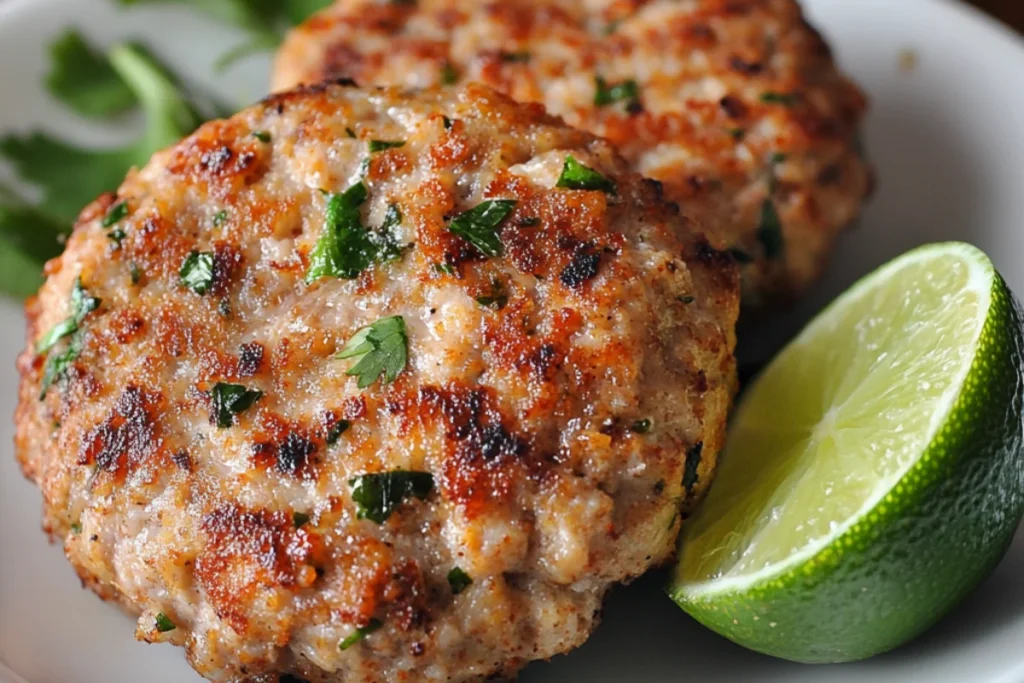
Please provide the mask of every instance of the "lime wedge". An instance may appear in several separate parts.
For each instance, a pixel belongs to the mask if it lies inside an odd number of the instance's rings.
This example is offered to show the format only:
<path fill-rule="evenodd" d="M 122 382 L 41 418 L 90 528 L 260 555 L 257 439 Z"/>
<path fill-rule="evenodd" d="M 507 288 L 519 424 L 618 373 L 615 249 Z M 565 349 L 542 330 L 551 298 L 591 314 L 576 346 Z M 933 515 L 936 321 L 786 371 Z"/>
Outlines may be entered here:
<path fill-rule="evenodd" d="M 735 415 L 714 487 L 682 531 L 679 560 L 668 593 L 697 620 L 740 644 L 768 654 L 803 662 L 834 662 L 860 659 L 894 648 L 928 628 L 989 573 L 1007 549 L 1024 509 L 1024 458 L 1022 454 L 1022 337 L 1020 308 L 987 257 L 972 245 L 946 242 L 911 251 L 858 282 L 811 323 L 771 364 L 750 388 Z"/>

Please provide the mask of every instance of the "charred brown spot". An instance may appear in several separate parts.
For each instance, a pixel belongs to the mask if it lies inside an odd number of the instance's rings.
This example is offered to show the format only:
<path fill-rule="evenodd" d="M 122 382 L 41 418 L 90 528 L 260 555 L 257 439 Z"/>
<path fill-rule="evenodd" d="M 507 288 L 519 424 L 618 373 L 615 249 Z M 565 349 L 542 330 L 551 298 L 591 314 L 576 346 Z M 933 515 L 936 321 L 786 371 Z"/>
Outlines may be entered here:
<path fill-rule="evenodd" d="M 564 268 L 560 274 L 559 279 L 565 286 L 575 290 L 581 289 L 586 282 L 597 276 L 600 263 L 600 255 L 589 246 L 580 246 L 575 252 L 568 266 Z"/>
<path fill-rule="evenodd" d="M 259 374 L 263 363 L 265 352 L 263 345 L 257 342 L 252 342 L 241 345 L 239 354 L 237 375 L 242 378 L 251 377 Z"/>
<path fill-rule="evenodd" d="M 223 145 L 211 150 L 202 153 L 200 159 L 200 168 L 204 171 L 214 174 L 218 174 L 225 170 L 236 154 L 229 146 Z"/>
<path fill-rule="evenodd" d="M 145 328 L 146 323 L 139 313 L 134 310 L 128 309 L 114 312 L 110 318 L 110 324 L 115 340 L 120 344 L 127 344 L 137 339 L 141 334 Z"/>
<path fill-rule="evenodd" d="M 195 575 L 199 585 L 215 608 L 217 615 L 241 635 L 248 629 L 248 617 L 253 601 L 262 599 L 266 590 L 297 588 L 302 569 L 316 562 L 322 550 L 316 537 L 302 528 L 296 529 L 289 513 L 263 510 L 250 511 L 231 505 L 216 509 L 202 519 L 201 528 L 206 541 L 195 562 Z"/>
<path fill-rule="evenodd" d="M 731 119 L 739 119 L 747 115 L 747 107 L 741 100 L 736 97 L 728 94 L 719 101 L 719 105 L 723 112 Z"/>
<path fill-rule="evenodd" d="M 88 431 L 80 444 L 78 456 L 78 465 L 95 465 L 99 470 L 113 474 L 119 481 L 140 467 L 156 454 L 161 445 L 156 433 L 156 425 L 153 415 L 161 402 L 160 394 L 148 394 L 138 387 L 128 386 L 119 396 L 110 414 L 98 425 Z"/>
<path fill-rule="evenodd" d="M 731 69 L 737 72 L 745 75 L 754 76 L 761 74 L 764 68 L 762 63 L 755 61 L 748 61 L 739 56 L 733 56 L 730 60 L 729 64 Z"/>
<path fill-rule="evenodd" d="M 385 586 L 381 597 L 388 605 L 388 622 L 396 624 L 402 631 L 424 626 L 427 614 L 427 592 L 424 578 L 417 564 L 410 559 L 392 569 L 390 580 Z"/>
<path fill-rule="evenodd" d="M 316 451 L 316 446 L 309 440 L 295 433 L 288 436 L 278 449 L 277 464 L 278 471 L 294 476 L 299 475 L 306 467 L 310 458 Z"/>
<path fill-rule="evenodd" d="M 171 457 L 172 462 L 180 469 L 186 472 L 191 472 L 193 465 L 192 460 L 187 451 L 180 451 L 173 454 Z"/>

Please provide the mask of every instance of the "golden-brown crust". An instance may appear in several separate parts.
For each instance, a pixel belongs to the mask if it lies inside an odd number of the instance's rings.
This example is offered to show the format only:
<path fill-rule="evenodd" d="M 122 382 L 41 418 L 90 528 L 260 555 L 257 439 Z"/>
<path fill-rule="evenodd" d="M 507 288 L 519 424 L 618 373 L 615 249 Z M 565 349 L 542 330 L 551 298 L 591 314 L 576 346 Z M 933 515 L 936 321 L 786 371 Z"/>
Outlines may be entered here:
<path fill-rule="evenodd" d="M 738 269 L 603 142 L 480 86 L 416 94 L 328 85 L 278 95 L 226 121 L 210 123 L 130 176 L 117 193 L 87 208 L 38 297 L 27 302 L 28 347 L 19 359 L 18 458 L 44 493 L 46 528 L 59 538 L 85 585 L 139 614 L 138 638 L 184 644 L 197 671 L 229 682 L 288 672 L 313 680 L 400 680 L 429 665 L 455 680 L 482 678 L 574 647 L 588 635 L 607 586 L 638 575 L 671 554 L 680 504 L 693 504 L 710 481 L 734 381 L 733 345 L 739 295 Z M 328 196 L 364 182 L 369 198 L 358 208 L 361 227 L 378 227 L 391 204 L 400 208 L 398 259 L 372 264 L 351 280 L 329 277 L 305 283 L 311 252 L 323 233 Z M 348 360 L 333 357 L 359 329 L 393 314 L 404 317 L 409 361 L 393 383 L 358 387 Z M 360 476 L 397 470 L 431 474 L 431 489 L 404 501 L 379 524 L 359 513 L 352 483 Z M 488 257 L 448 229 L 453 217 L 492 198 L 517 202 L 497 231 L 503 254 Z M 68 300 L 77 280 L 99 304 L 79 321 L 79 331 L 39 356 L 33 346 L 72 311 Z M 614 182 L 615 194 L 555 186 L 569 154 Z M 238 383 L 263 395 L 225 422 L 212 396 L 218 383 Z M 184 285 L 179 270 L 194 251 L 211 255 L 211 280 L 202 294 Z M 40 401 L 45 363 L 75 347 L 81 349 Z M 127 205 L 123 240 L 112 241 L 102 219 L 120 201 Z M 457 565 L 473 577 L 466 593 L 454 596 L 446 576 Z M 339 643 L 378 620 L 384 625 L 364 641 L 341 651 Z M 371 153 L 369 140 L 401 140 L 405 145 Z M 160 612 L 177 626 L 167 633 L 155 627 Z"/>
<path fill-rule="evenodd" d="M 291 33 L 277 57 L 272 86 L 279 88 L 345 76 L 366 85 L 434 85 L 448 81 L 485 83 L 521 101 L 540 102 L 570 123 L 610 139 L 639 172 L 665 182 L 666 194 L 712 233 L 718 247 L 734 249 L 744 261 L 744 297 L 749 306 L 793 300 L 822 274 L 838 234 L 855 220 L 873 185 L 872 171 L 859 152 L 857 138 L 867 105 L 864 95 L 837 70 L 828 45 L 806 21 L 795 0 L 595 0 L 420 0 L 414 3 L 340 0 Z M 611 86 L 634 81 L 638 96 L 596 105 L 597 77 Z M 764 201 L 770 198 L 781 220 L 781 247 L 764 216 Z"/>

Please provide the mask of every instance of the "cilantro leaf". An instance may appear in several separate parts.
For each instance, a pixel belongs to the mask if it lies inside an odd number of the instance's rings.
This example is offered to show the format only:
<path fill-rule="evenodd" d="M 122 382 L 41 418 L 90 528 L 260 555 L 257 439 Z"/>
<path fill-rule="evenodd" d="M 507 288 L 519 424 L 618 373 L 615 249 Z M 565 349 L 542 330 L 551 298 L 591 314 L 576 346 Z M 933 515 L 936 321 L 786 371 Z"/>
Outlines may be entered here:
<path fill-rule="evenodd" d="M 765 256 L 770 259 L 775 259 L 783 256 L 784 242 L 781 220 L 773 200 L 769 197 L 763 200 L 760 219 L 757 231 L 757 237 L 762 245 Z"/>
<path fill-rule="evenodd" d="M 214 253 L 208 252 L 192 251 L 185 259 L 180 269 L 179 274 L 181 285 L 186 287 L 200 295 L 206 294 L 214 283 Z"/>
<path fill-rule="evenodd" d="M 383 375 L 385 384 L 393 382 L 406 366 L 408 358 L 408 339 L 404 320 L 400 315 L 381 319 L 358 331 L 334 357 L 338 359 L 358 358 L 357 363 L 345 374 L 358 377 L 358 385 L 360 389 L 368 387 Z"/>
<path fill-rule="evenodd" d="M 585 190 L 602 191 L 608 194 L 616 195 L 616 186 L 613 181 L 593 169 L 582 164 L 571 155 L 567 155 L 562 171 L 555 187 L 577 190 Z"/>
<path fill-rule="evenodd" d="M 619 101 L 638 102 L 639 98 L 639 88 L 637 82 L 632 79 L 609 85 L 604 78 L 600 76 L 595 76 L 595 94 L 593 102 L 595 106 L 605 106 Z"/>
<path fill-rule="evenodd" d="M 50 58 L 50 70 L 45 79 L 45 84 L 52 95 L 82 115 L 92 118 L 101 118 L 123 113 L 136 105 L 136 95 L 118 75 L 104 55 L 89 46 L 78 31 L 72 29 L 65 32 L 49 46 Z"/>
<path fill-rule="evenodd" d="M 365 626 L 357 628 L 352 634 L 343 639 L 339 645 L 339 650 L 343 651 L 347 649 L 366 638 L 370 634 L 384 626 L 382 622 L 376 618 L 372 618 Z"/>
<path fill-rule="evenodd" d="M 359 519 L 368 519 L 378 524 L 385 522 L 404 501 L 410 498 L 425 499 L 434 488 L 434 479 L 430 473 L 411 471 L 396 470 L 387 472 L 361 475 L 348 480 L 352 491 L 352 498 L 357 507 L 357 515 Z"/>
<path fill-rule="evenodd" d="M 42 269 L 46 261 L 60 254 L 62 247 L 59 239 L 69 232 L 71 224 L 48 214 L 38 208 L 27 205 L 19 199 L 0 191 L 0 291 L 14 296 L 23 297 L 33 294 L 43 282 Z"/>
<path fill-rule="evenodd" d="M 760 99 L 762 103 L 771 104 L 778 104 L 784 106 L 790 106 L 796 103 L 797 97 L 796 93 L 784 93 L 769 91 L 761 94 Z"/>
<path fill-rule="evenodd" d="M 374 236 L 378 249 L 378 260 L 382 262 L 390 262 L 400 259 L 404 251 L 396 230 L 401 225 L 403 218 L 400 207 L 393 202 L 387 208 L 382 225 L 379 230 Z"/>
<path fill-rule="evenodd" d="M 458 595 L 471 585 L 473 582 L 470 576 L 463 570 L 459 567 L 455 567 L 448 572 L 447 577 L 448 582 L 454 595 Z"/>
<path fill-rule="evenodd" d="M 211 391 L 212 405 L 212 417 L 219 429 L 230 428 L 234 423 L 234 416 L 242 413 L 250 408 L 263 397 L 263 392 L 258 390 L 251 390 L 241 385 L 218 382 Z"/>
<path fill-rule="evenodd" d="M 460 214 L 451 220 L 448 227 L 449 231 L 466 240 L 486 256 L 494 257 L 502 254 L 503 246 L 498 233 L 498 228 L 513 210 L 517 204 L 517 200 L 486 200 L 473 208 Z"/>
<path fill-rule="evenodd" d="M 476 299 L 477 303 L 484 307 L 499 310 L 503 309 L 507 304 L 508 300 L 508 296 L 501 281 L 494 279 L 491 283 L 491 290 L 490 294 L 477 297 Z"/>
<path fill-rule="evenodd" d="M 80 355 L 84 339 L 82 330 L 78 329 L 71 337 L 69 344 L 63 352 L 50 352 L 47 358 L 41 384 L 40 400 L 44 399 L 48 390 L 57 380 L 65 376 L 67 371 Z"/>

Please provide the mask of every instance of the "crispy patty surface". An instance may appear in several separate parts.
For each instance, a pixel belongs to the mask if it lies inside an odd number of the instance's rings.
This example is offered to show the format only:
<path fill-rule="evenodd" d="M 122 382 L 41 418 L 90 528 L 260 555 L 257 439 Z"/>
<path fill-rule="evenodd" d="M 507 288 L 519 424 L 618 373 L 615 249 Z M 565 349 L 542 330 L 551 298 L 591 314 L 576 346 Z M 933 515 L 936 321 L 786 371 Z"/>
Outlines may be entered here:
<path fill-rule="evenodd" d="M 709 228 L 720 248 L 730 249 L 743 264 L 744 300 L 749 307 L 787 302 L 811 285 L 823 271 L 838 235 L 855 220 L 872 186 L 872 172 L 858 150 L 857 135 L 867 104 L 861 92 L 837 70 L 827 44 L 807 22 L 795 0 L 414 0 L 340 0 L 291 33 L 278 55 L 273 83 L 276 88 L 346 76 L 364 84 L 422 86 L 470 81 L 483 82 L 521 101 L 540 102 L 570 123 L 611 140 L 639 173 L 663 181 L 669 196 L 681 204 L 684 212 Z"/>
<path fill-rule="evenodd" d="M 671 554 L 682 508 L 701 495 L 721 445 L 734 376 L 733 346 L 740 291 L 738 268 L 604 142 L 479 85 L 414 93 L 331 84 L 276 95 L 226 121 L 212 121 L 83 211 L 63 255 L 47 264 L 47 283 L 27 305 L 28 346 L 21 356 L 16 448 L 23 470 L 43 490 L 45 529 L 58 540 L 86 586 L 138 615 L 137 638 L 181 644 L 197 671 L 214 681 L 462 681 L 512 673 L 529 661 L 567 651 L 588 637 L 608 586 L 637 576 Z"/>

